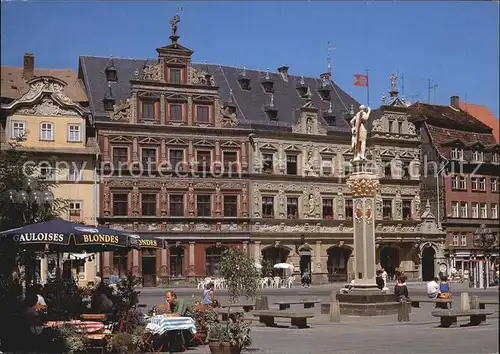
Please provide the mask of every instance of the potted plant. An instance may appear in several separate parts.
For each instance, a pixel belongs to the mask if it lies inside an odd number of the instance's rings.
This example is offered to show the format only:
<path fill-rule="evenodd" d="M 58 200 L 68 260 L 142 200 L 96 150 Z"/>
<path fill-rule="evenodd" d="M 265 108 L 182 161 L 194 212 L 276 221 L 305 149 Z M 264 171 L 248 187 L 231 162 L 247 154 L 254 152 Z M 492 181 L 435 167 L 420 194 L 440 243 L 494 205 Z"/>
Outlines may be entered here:
<path fill-rule="evenodd" d="M 244 296 L 246 299 L 255 297 L 258 286 L 259 272 L 255 266 L 254 261 L 248 257 L 245 253 L 235 248 L 231 248 L 223 252 L 219 265 L 220 276 L 224 278 L 227 288 L 229 300 L 228 313 L 228 322 L 219 322 L 214 319 L 206 318 L 206 324 L 208 331 L 209 347 L 212 354 L 239 354 L 242 349 L 251 345 L 250 330 L 250 322 L 244 320 L 243 315 L 231 316 L 231 304 L 235 304 L 240 296 Z"/>

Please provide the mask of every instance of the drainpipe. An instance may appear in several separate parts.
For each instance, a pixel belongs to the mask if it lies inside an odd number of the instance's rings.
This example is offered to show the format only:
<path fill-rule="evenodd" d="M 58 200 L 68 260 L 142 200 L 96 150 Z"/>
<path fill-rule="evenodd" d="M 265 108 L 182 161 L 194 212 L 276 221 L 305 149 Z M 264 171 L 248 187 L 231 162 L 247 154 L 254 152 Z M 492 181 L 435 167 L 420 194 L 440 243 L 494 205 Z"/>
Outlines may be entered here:
<path fill-rule="evenodd" d="M 438 229 L 441 230 L 441 225 L 440 204 L 440 195 L 439 178 L 444 169 L 446 168 L 450 161 L 443 156 L 442 156 L 446 161 L 446 162 L 436 175 L 436 182 L 437 202 L 437 221 Z"/>

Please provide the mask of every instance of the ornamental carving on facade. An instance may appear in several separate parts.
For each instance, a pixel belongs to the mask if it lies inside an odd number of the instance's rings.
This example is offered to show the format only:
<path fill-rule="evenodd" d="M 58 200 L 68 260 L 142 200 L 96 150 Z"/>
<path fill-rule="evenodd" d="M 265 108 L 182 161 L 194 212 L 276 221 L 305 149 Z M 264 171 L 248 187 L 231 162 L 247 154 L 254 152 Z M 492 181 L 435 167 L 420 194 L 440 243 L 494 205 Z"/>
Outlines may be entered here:
<path fill-rule="evenodd" d="M 109 216 L 111 211 L 111 207 L 110 209 L 111 203 L 111 193 L 109 184 L 106 180 L 104 183 L 103 208 L 104 216 Z"/>
<path fill-rule="evenodd" d="M 221 114 L 220 122 L 223 127 L 234 127 L 238 125 L 238 122 L 237 115 L 236 111 L 229 107 L 221 107 L 220 110 L 220 116 Z"/>
<path fill-rule="evenodd" d="M 194 216 L 195 214 L 195 209 L 196 203 L 195 198 L 196 200 L 193 183 L 189 183 L 188 190 L 188 202 L 187 204 L 189 216 Z"/>
<path fill-rule="evenodd" d="M 353 195 L 358 196 L 373 196 L 375 193 L 379 185 L 379 180 L 370 178 L 351 178 L 347 180 L 347 184 Z"/>
<path fill-rule="evenodd" d="M 46 116 L 80 116 L 75 110 L 62 108 L 57 104 L 49 97 L 44 97 L 41 102 L 31 107 L 27 108 L 22 108 L 16 111 L 16 113 L 21 114 L 31 115 Z"/>
<path fill-rule="evenodd" d="M 167 197 L 168 199 L 167 194 L 166 184 L 164 183 L 162 183 L 160 193 L 160 209 L 161 215 L 162 217 L 167 216 L 167 208 L 168 206 Z"/>
<path fill-rule="evenodd" d="M 113 111 L 111 114 L 110 119 L 116 121 L 130 121 L 131 115 L 131 101 L 130 99 L 126 99 L 113 106 Z"/>
<path fill-rule="evenodd" d="M 133 216 L 137 216 L 139 215 L 140 205 L 140 198 L 139 187 L 137 182 L 133 182 L 132 199 L 132 212 Z"/>
<path fill-rule="evenodd" d="M 241 206 L 242 216 L 244 217 L 248 217 L 248 189 L 246 183 L 243 183 L 241 191 Z"/>
<path fill-rule="evenodd" d="M 215 86 L 215 81 L 212 75 L 211 75 L 207 72 L 203 71 L 203 70 L 192 67 L 190 67 L 188 73 L 189 71 L 189 83 L 193 84 L 194 85 L 206 85 Z"/>
<path fill-rule="evenodd" d="M 145 66 L 143 70 L 143 80 L 152 81 L 161 81 L 162 79 L 162 67 L 161 65 L 158 61 L 156 64 L 148 65 Z"/>

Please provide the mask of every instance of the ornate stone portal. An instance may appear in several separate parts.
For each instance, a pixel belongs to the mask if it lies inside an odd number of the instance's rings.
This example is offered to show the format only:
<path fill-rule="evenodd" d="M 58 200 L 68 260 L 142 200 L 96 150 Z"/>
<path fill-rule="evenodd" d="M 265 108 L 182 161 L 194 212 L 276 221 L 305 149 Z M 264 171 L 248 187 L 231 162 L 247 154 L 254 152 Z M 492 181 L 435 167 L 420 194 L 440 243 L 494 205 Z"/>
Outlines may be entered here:
<path fill-rule="evenodd" d="M 379 179 L 376 173 L 370 170 L 366 160 L 352 161 L 354 171 L 348 179 L 347 184 L 353 195 L 354 257 L 354 268 L 355 274 L 354 287 L 346 294 L 337 294 L 336 297 L 339 302 L 341 314 L 363 316 L 372 316 L 396 313 L 398 304 L 393 294 L 385 294 L 376 287 L 375 224 L 376 210 L 375 197 L 379 184 Z"/>

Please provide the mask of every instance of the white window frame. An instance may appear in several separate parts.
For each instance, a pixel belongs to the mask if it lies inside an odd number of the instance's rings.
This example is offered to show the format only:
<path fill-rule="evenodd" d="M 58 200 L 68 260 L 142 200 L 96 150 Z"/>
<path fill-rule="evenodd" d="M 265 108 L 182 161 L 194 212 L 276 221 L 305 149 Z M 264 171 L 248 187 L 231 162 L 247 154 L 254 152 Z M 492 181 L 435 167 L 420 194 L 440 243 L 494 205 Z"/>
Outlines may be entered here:
<path fill-rule="evenodd" d="M 455 160 L 463 160 L 463 149 L 459 148 L 452 148 L 451 151 L 451 158 Z"/>
<path fill-rule="evenodd" d="M 78 218 L 81 222 L 83 219 L 83 207 L 82 209 L 83 202 L 79 200 L 70 200 L 68 204 L 68 219 L 72 220 L 71 217 L 72 217 L 71 212 L 74 211 L 79 211 L 79 215 L 75 217 Z"/>
<path fill-rule="evenodd" d="M 460 246 L 465 246 L 466 248 L 467 244 L 467 235 L 465 234 L 461 234 L 460 239 Z"/>
<path fill-rule="evenodd" d="M 43 141 L 53 141 L 54 139 L 54 124 L 50 122 L 41 122 L 40 125 L 40 140 Z M 44 125 L 46 125 L 45 129 Z"/>
<path fill-rule="evenodd" d="M 463 190 L 467 190 L 467 181 L 465 177 L 460 176 L 459 179 L 459 189 Z"/>
<path fill-rule="evenodd" d="M 468 203 L 466 202 L 461 202 L 460 205 L 460 217 L 463 218 L 467 218 L 468 216 Z"/>
<path fill-rule="evenodd" d="M 479 188 L 478 178 L 476 177 L 472 177 L 471 180 L 471 187 L 472 191 L 477 191 Z"/>
<path fill-rule="evenodd" d="M 494 154 L 493 152 L 492 159 L 492 163 L 497 164 L 499 163 L 499 154 L 495 152 Z"/>
<path fill-rule="evenodd" d="M 498 219 L 498 204 L 491 204 L 490 208 L 491 218 L 494 219 Z"/>
<path fill-rule="evenodd" d="M 82 142 L 82 125 L 80 124 L 68 124 L 67 137 L 67 141 L 70 142 Z M 76 135 L 75 136 L 74 135 L 72 139 L 72 134 Z M 73 128 L 77 128 L 76 130 Z"/>
<path fill-rule="evenodd" d="M 484 219 L 488 218 L 488 208 L 486 203 L 481 203 L 480 208 L 480 216 L 483 220 Z"/>
<path fill-rule="evenodd" d="M 481 191 L 486 191 L 486 178 L 484 177 L 480 177 L 479 180 L 478 189 Z"/>
<path fill-rule="evenodd" d="M 498 180 L 495 178 L 491 178 L 490 181 L 490 188 L 492 192 L 497 192 L 498 190 Z"/>
<path fill-rule="evenodd" d="M 459 176 L 457 175 L 455 175 L 451 177 L 452 185 L 452 189 L 459 189 Z"/>
<path fill-rule="evenodd" d="M 14 120 L 12 121 L 11 122 L 11 135 L 12 139 L 17 139 L 22 137 L 26 135 L 26 121 Z M 15 126 L 18 125 L 17 127 Z M 17 134 L 16 132 L 17 130 Z"/>
<path fill-rule="evenodd" d="M 472 154 L 472 161 L 475 162 L 483 162 L 483 158 L 484 156 L 483 152 L 482 152 L 475 150 Z"/>
<path fill-rule="evenodd" d="M 460 242 L 459 244 L 459 235 L 457 234 L 453 234 L 453 240 L 452 242 L 453 246 L 459 246 Z"/>
<path fill-rule="evenodd" d="M 452 213 L 452 217 L 458 217 L 460 216 L 459 211 L 459 202 L 452 202 L 452 207 L 451 205 Z"/>
<path fill-rule="evenodd" d="M 479 218 L 479 203 L 475 202 L 476 203 L 470 203 L 472 204 L 471 208 L 472 212 L 472 218 Z"/>

